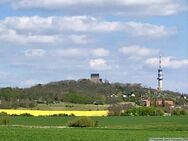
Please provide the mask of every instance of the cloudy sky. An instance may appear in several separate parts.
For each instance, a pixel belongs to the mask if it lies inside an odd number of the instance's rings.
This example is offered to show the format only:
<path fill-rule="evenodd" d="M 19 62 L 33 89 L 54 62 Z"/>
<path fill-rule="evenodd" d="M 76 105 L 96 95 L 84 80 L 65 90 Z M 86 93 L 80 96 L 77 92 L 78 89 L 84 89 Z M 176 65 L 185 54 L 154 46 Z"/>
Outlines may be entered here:
<path fill-rule="evenodd" d="M 0 0 L 0 87 L 10 86 L 27 87 L 31 86 L 37 83 L 48 83 L 46 82 L 68 79 L 72 79 L 89 78 L 91 72 L 99 72 L 102 78 L 111 82 L 140 83 L 148 87 L 157 88 L 157 80 L 158 56 L 162 55 L 162 66 L 164 70 L 164 89 L 188 93 L 188 4 L 186 0 Z"/>

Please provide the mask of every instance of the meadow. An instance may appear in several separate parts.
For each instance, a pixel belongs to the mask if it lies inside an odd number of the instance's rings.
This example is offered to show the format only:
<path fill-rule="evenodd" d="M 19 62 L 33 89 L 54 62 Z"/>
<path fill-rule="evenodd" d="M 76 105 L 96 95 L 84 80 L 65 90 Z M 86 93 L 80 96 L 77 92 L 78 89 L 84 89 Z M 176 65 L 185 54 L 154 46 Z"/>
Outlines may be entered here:
<path fill-rule="evenodd" d="M 94 120 L 98 120 L 98 127 L 92 128 L 71 128 L 67 127 L 67 123 L 72 120 L 79 117 L 37 117 L 14 116 L 8 117 L 10 121 L 10 125 L 6 126 L 0 126 L 0 141 L 61 141 L 105 141 L 103 140 L 112 141 L 148 141 L 149 138 L 156 137 L 184 137 L 184 138 L 188 137 L 188 116 L 175 116 L 167 117 L 159 116 L 151 117 L 153 116 L 131 117 L 128 116 L 124 117 L 120 116 L 116 117 L 90 117 Z"/>
<path fill-rule="evenodd" d="M 49 105 L 45 104 L 37 104 L 37 106 L 32 108 L 33 110 L 37 110 L 35 109 L 40 110 L 71 110 L 78 111 L 76 110 L 88 111 L 93 110 L 91 111 L 102 110 L 108 110 L 108 107 L 111 105 L 107 104 L 102 105 L 88 104 L 79 104 L 64 102 L 59 102 L 61 103 L 47 104 Z"/>
<path fill-rule="evenodd" d="M 58 129 L 52 128 L 48 129 L 34 128 L 26 128 L 6 127 L 0 127 L 0 140 L 3 141 L 97 141 L 148 141 L 149 138 L 154 137 L 187 137 L 188 133 L 187 131 L 160 131 L 156 130 L 152 131 L 146 130 L 132 130 L 112 129 L 107 129 L 87 128 L 77 128 L 69 129 L 71 128 L 63 129 Z"/>

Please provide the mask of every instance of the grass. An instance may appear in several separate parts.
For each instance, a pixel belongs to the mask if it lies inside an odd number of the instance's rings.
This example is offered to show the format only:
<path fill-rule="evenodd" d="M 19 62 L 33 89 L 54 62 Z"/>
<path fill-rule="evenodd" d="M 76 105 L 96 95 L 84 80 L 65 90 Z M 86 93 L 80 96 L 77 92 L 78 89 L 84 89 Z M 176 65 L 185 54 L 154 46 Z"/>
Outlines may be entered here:
<path fill-rule="evenodd" d="M 161 117 L 156 117 L 147 116 L 143 117 L 92 117 L 92 119 L 97 120 L 99 124 L 99 127 L 93 128 L 64 128 L 70 120 L 72 120 L 79 117 L 24 117 L 19 116 L 15 117 L 10 117 L 10 126 L 0 126 L 0 141 L 39 141 L 37 140 L 44 141 L 78 141 L 102 141 L 106 140 L 111 141 L 148 141 L 149 138 L 156 137 L 184 137 L 184 138 L 188 137 L 188 116 L 183 116 Z M 12 125 L 24 125 L 22 126 L 14 126 Z"/>
<path fill-rule="evenodd" d="M 171 129 L 184 128 L 188 130 L 188 116 L 174 116 L 170 117 L 156 116 L 143 116 L 139 117 L 135 116 L 136 117 L 125 116 L 127 117 L 122 116 L 118 116 L 116 117 L 93 117 L 91 118 L 97 121 L 98 121 L 100 127 L 114 128 L 133 129 L 149 129 L 154 128 L 154 129 L 158 128 L 167 129 Z M 50 126 L 66 126 L 67 122 L 79 117 L 27 117 L 17 116 L 15 117 L 9 117 L 10 121 L 10 123 L 15 125 L 17 124 L 21 125 Z"/>
<path fill-rule="evenodd" d="M 48 110 L 79 110 L 81 109 L 85 111 L 92 110 L 107 110 L 109 106 L 110 105 L 104 104 L 106 105 L 102 105 L 86 104 L 80 104 L 66 103 L 60 102 L 62 103 L 50 104 L 38 104 L 37 107 L 36 107 L 32 109 Z"/>
<path fill-rule="evenodd" d="M 84 128 L 77 128 L 69 129 L 71 128 L 65 129 L 46 129 L 26 128 L 5 127 L 0 127 L 0 137 L 1 135 L 0 141 L 52 141 L 97 141 L 106 141 L 104 140 L 111 141 L 148 141 L 149 138 L 154 137 L 187 137 L 188 133 L 188 131 L 167 131 L 163 132 L 159 131 L 139 130 L 112 129 L 108 129 Z"/>

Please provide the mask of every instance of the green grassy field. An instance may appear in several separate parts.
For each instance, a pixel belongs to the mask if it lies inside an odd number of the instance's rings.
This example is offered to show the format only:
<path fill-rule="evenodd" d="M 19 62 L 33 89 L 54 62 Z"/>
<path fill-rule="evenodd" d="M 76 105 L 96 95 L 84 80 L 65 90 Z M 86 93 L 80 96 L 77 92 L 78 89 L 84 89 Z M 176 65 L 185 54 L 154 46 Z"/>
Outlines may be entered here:
<path fill-rule="evenodd" d="M 39 104 L 35 107 L 31 109 L 49 110 L 87 110 L 85 111 L 90 110 L 107 110 L 109 106 L 108 104 L 102 105 L 86 104 L 80 104 L 66 103 L 60 102 L 62 103 L 50 104 Z"/>
<path fill-rule="evenodd" d="M 5 127 L 0 127 L 0 140 L 3 141 L 97 141 L 147 141 L 149 138 L 154 137 L 187 137 L 188 133 L 187 131 L 160 131 L 156 130 L 152 131 L 144 130 L 135 130 L 115 129 L 105 129 L 87 128 L 79 129 L 81 128 L 75 129 L 77 128 L 69 129 L 53 129 L 55 128 L 47 129 L 29 128 L 25 128 Z"/>
<path fill-rule="evenodd" d="M 61 103 L 49 104 L 37 104 L 37 106 L 32 108 L 28 108 L 30 109 L 37 110 L 76 110 L 80 111 L 80 110 L 84 111 L 93 110 L 91 111 L 98 110 L 108 110 L 108 107 L 111 105 L 107 104 L 102 105 L 88 104 L 77 104 L 65 102 L 59 102 Z M 124 102 L 121 104 L 129 103 L 135 105 L 135 103 L 133 102 Z M 27 108 L 17 108 L 20 109 L 29 109 Z"/>
<path fill-rule="evenodd" d="M 112 141 L 146 141 L 152 137 L 188 137 L 188 116 L 156 117 L 148 117 L 150 116 L 144 117 L 93 117 L 93 119 L 98 121 L 99 126 L 95 128 L 69 128 L 65 127 L 68 121 L 79 117 L 23 117 L 17 116 L 19 117 L 10 117 L 10 126 L 0 126 L 0 141 L 60 141 L 105 141 L 103 140 Z"/>

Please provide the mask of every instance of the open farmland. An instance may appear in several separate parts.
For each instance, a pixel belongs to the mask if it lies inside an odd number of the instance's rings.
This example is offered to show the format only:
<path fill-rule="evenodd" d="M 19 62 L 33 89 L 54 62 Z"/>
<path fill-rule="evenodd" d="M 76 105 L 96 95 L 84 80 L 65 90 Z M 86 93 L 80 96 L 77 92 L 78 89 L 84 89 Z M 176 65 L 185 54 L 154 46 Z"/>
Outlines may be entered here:
<path fill-rule="evenodd" d="M 146 141 L 152 137 L 188 137 L 188 116 L 183 116 L 161 117 L 163 116 L 155 117 L 148 116 L 146 117 L 102 117 L 92 117 L 92 119 L 97 120 L 99 125 L 95 128 L 69 128 L 66 126 L 69 121 L 79 117 L 31 117 L 17 116 L 15 117 L 9 117 L 10 122 L 10 126 L 0 126 L 0 140 L 3 141 L 38 141 L 36 140 L 45 141 L 95 141 L 95 140 L 102 141 L 106 140 L 111 141 L 117 141 L 121 140 L 125 141 L 129 140 L 130 141 Z"/>
<path fill-rule="evenodd" d="M 1 136 L 0 140 L 3 141 L 55 141 L 105 141 L 147 141 L 149 138 L 154 137 L 187 137 L 188 133 L 188 131 L 160 131 L 156 130 L 152 131 L 146 130 L 132 130 L 112 129 L 103 129 L 91 128 L 87 129 L 85 128 L 81 128 L 75 129 L 77 128 L 69 129 L 56 129 L 52 128 L 48 129 L 30 128 L 25 128 L 5 127 L 0 127 L 0 136 Z"/>
<path fill-rule="evenodd" d="M 76 103 L 78 104 L 73 103 L 59 102 L 61 103 L 47 104 L 49 105 L 45 104 L 37 104 L 37 106 L 32 108 L 34 110 L 65 110 L 63 111 L 67 110 L 71 110 L 74 111 L 82 109 L 80 110 L 84 111 L 89 111 L 93 110 L 91 111 L 102 110 L 108 110 L 108 107 L 111 105 L 106 104 L 102 105 L 88 104 L 80 104 Z"/>
<path fill-rule="evenodd" d="M 130 129 L 149 129 L 153 128 L 156 129 L 156 127 L 163 129 L 177 130 L 184 129 L 188 130 L 188 116 L 174 116 L 170 117 L 156 116 L 137 116 L 133 117 L 127 116 L 126 117 L 120 116 L 116 116 L 118 117 L 111 116 L 113 117 L 93 117 L 91 118 L 99 122 L 99 127 L 113 128 Z M 12 125 L 25 125 L 44 126 L 66 126 L 68 122 L 70 120 L 78 118 L 78 117 L 52 117 L 30 117 L 20 116 L 17 116 L 13 117 L 9 117 L 10 123 Z"/>

